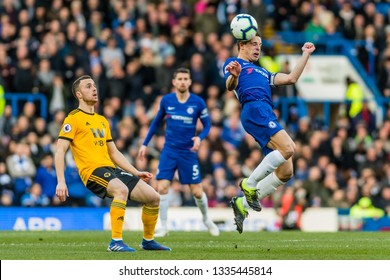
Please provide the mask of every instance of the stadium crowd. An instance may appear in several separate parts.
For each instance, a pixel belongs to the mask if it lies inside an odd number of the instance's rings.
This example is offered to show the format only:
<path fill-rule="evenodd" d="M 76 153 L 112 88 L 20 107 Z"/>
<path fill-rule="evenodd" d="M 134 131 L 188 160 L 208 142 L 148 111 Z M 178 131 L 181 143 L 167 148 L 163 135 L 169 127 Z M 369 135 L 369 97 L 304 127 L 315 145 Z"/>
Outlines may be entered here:
<path fill-rule="evenodd" d="M 193 84 L 190 90 L 205 99 L 212 121 L 212 127 L 209 135 L 202 143 L 199 153 L 203 183 L 211 207 L 228 207 L 230 199 L 239 194 L 238 181 L 249 174 L 262 158 L 261 153 L 253 139 L 243 131 L 239 118 L 240 107 L 233 93 L 225 90 L 222 65 L 228 57 L 236 53 L 236 45 L 229 31 L 229 23 L 234 15 L 243 12 L 252 14 L 258 21 L 261 29 L 269 21 L 276 31 L 290 30 L 341 35 L 348 39 L 369 42 L 358 50 L 358 57 L 369 72 L 367 52 L 373 47 L 376 55 L 375 71 L 379 88 L 384 97 L 390 97 L 390 8 L 385 14 L 375 8 L 379 1 L 305 0 L 264 1 L 260 0 L 235 1 L 191 0 L 150 1 L 140 0 L 82 1 L 58 0 L 2 0 L 0 9 L 0 84 L 7 93 L 43 93 L 48 99 L 48 118 L 38 115 L 40 103 L 28 102 L 20 105 L 19 115 L 14 117 L 12 105 L 6 104 L 0 118 L 0 206 L 61 206 L 55 195 L 56 179 L 53 161 L 56 140 L 65 115 L 77 106 L 70 89 L 73 80 L 84 74 L 90 74 L 97 83 L 103 115 L 109 120 L 116 145 L 138 169 L 155 172 L 164 140 L 163 133 L 157 133 L 150 144 L 148 161 L 137 160 L 137 152 L 157 111 L 160 98 L 171 90 L 172 73 L 179 66 L 188 67 L 191 71 Z M 305 115 L 296 107 L 290 107 L 289 118 L 284 125 L 298 147 L 294 157 L 295 177 L 272 196 L 261 201 L 264 206 L 277 208 L 286 228 L 299 226 L 299 216 L 306 207 L 328 207 L 349 208 L 357 204 L 361 197 L 368 197 L 374 207 L 382 209 L 382 215 L 390 215 L 390 109 L 386 107 L 384 120 L 377 125 L 374 113 L 364 105 L 352 118 L 341 110 L 334 126 L 330 127 L 317 118 L 309 107 Z M 66 178 L 71 196 L 66 205 L 99 207 L 108 203 L 93 196 L 82 184 L 70 152 L 67 158 Z M 195 206 L 192 196 L 187 188 L 174 181 L 170 191 L 170 206 Z M 275 89 L 274 98 L 286 93 Z M 291 221 L 291 211 L 295 212 L 297 219 Z M 299 93 L 293 88 L 294 96 Z"/>

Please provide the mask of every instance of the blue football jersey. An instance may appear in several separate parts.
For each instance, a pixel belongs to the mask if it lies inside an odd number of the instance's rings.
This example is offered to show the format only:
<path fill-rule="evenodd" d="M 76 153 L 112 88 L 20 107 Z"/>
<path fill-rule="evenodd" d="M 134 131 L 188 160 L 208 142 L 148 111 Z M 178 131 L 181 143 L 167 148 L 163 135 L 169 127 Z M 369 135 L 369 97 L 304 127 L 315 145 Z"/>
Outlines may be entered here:
<path fill-rule="evenodd" d="M 224 71 L 225 82 L 230 75 L 229 71 L 226 70 L 226 66 L 232 61 L 236 61 L 242 66 L 242 70 L 239 76 L 238 84 L 235 90 L 236 95 L 241 105 L 244 105 L 245 103 L 258 100 L 265 101 L 272 106 L 271 86 L 275 85 L 274 84 L 274 78 L 277 73 L 272 73 L 263 68 L 252 63 L 248 61 L 239 58 L 233 57 L 229 57 L 226 61 L 223 67 Z"/>
<path fill-rule="evenodd" d="M 168 148 L 176 150 L 188 150 L 192 148 L 193 144 L 192 138 L 196 135 L 196 128 L 197 120 L 200 119 L 203 125 L 203 129 L 198 136 L 203 140 L 208 135 L 211 125 L 210 119 L 206 105 L 203 99 L 194 94 L 190 94 L 190 96 L 185 103 L 180 103 L 177 98 L 175 93 L 170 93 L 161 98 L 160 106 L 157 114 L 151 125 L 143 144 L 147 145 L 165 117 L 166 123 L 166 127 L 165 144 L 164 148 Z"/>

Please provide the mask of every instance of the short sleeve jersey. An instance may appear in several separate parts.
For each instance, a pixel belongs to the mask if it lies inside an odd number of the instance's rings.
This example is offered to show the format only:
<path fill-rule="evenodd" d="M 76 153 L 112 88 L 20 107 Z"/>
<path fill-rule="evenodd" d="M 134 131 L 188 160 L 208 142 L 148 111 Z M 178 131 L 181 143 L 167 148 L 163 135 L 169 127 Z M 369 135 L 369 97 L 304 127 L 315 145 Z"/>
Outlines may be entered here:
<path fill-rule="evenodd" d="M 76 109 L 69 113 L 64 122 L 58 138 L 67 140 L 71 142 L 70 146 L 82 181 L 86 184 L 91 174 L 96 168 L 104 166 L 115 167 L 108 153 L 107 142 L 112 141 L 112 138 L 109 124 L 106 118 L 96 113 L 91 114 L 78 109 Z"/>

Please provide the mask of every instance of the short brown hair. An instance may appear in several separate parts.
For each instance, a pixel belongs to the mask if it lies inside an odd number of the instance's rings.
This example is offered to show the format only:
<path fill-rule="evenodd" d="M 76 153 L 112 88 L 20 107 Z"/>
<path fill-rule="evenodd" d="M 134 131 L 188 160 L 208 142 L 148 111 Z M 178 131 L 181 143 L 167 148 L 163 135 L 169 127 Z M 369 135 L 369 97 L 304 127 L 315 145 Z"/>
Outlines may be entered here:
<path fill-rule="evenodd" d="M 238 52 L 240 49 L 240 45 L 241 43 L 246 44 L 250 42 L 252 40 L 237 40 Z M 259 33 L 255 33 L 257 34 L 253 37 L 258 37 L 262 38 L 261 37 Z"/>
<path fill-rule="evenodd" d="M 190 76 L 190 70 L 187 68 L 181 67 L 179 68 L 175 71 L 173 75 L 173 79 L 175 79 L 177 75 L 177 74 L 182 73 L 189 74 Z"/>
<path fill-rule="evenodd" d="M 72 92 L 75 98 L 77 99 L 76 93 L 77 91 L 81 81 L 87 79 L 92 79 L 91 76 L 87 75 L 84 75 L 80 77 L 75 80 L 72 85 Z"/>

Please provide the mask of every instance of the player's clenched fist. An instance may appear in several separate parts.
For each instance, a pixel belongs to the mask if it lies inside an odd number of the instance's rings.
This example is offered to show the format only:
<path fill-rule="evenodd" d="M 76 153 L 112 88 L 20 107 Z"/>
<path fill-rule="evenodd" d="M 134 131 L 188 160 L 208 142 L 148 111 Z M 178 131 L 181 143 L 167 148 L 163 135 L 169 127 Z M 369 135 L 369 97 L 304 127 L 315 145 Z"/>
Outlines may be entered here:
<path fill-rule="evenodd" d="M 302 50 L 304 52 L 306 52 L 311 54 L 312 53 L 315 51 L 315 46 L 314 44 L 310 42 L 307 42 L 303 45 Z"/>

